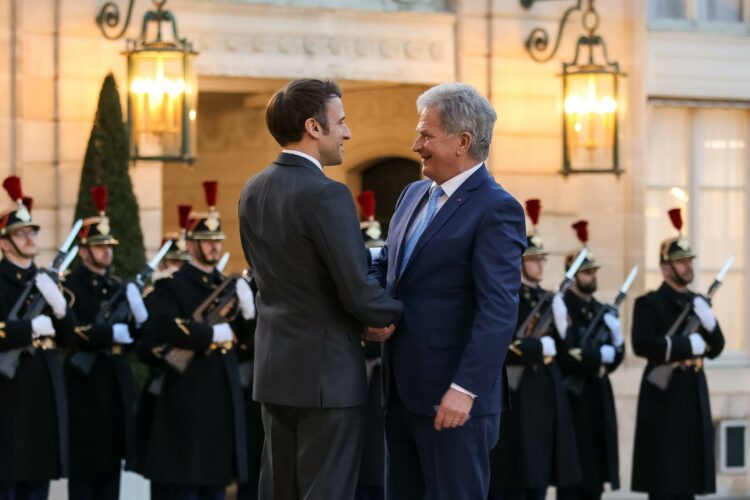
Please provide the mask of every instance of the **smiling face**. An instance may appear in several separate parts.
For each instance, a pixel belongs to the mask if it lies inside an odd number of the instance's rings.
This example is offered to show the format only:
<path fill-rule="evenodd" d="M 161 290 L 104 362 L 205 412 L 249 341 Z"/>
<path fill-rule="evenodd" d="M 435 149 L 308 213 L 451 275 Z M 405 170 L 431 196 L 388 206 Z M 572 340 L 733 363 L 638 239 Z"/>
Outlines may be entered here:
<path fill-rule="evenodd" d="M 345 122 L 345 115 L 342 100 L 338 97 L 331 97 L 326 104 L 326 113 L 328 125 L 327 132 L 322 130 L 322 125 L 320 128 L 320 135 L 318 135 L 318 147 L 322 166 L 336 165 L 343 163 L 343 143 L 351 138 L 351 134 L 347 124 Z"/>
<path fill-rule="evenodd" d="M 463 170 L 462 166 L 465 161 L 466 153 L 471 136 L 465 133 L 455 134 L 447 134 L 443 127 L 439 109 L 433 105 L 422 110 L 416 130 L 418 135 L 413 144 L 412 149 L 421 157 L 424 175 L 439 185 L 459 174 Z"/>

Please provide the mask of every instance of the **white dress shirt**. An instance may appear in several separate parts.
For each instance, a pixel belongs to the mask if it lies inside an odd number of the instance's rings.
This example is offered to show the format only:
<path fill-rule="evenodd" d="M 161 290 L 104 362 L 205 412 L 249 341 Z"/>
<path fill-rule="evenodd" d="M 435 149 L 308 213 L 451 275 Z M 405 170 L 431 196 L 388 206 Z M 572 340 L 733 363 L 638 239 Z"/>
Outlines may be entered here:
<path fill-rule="evenodd" d="M 285 153 L 299 156 L 307 159 L 312 162 L 323 172 L 323 168 L 320 162 L 315 158 L 305 153 L 296 150 L 286 149 L 282 149 L 282 153 Z"/>
<path fill-rule="evenodd" d="M 483 161 L 471 168 L 461 173 L 446 181 L 440 185 L 444 193 L 437 199 L 436 215 L 445 203 L 461 186 L 465 181 L 479 169 L 483 167 L 484 163 Z M 410 237 L 418 225 L 427 208 L 427 203 L 424 203 L 416 217 L 413 218 L 412 224 L 409 228 L 406 240 Z M 475 400 L 476 395 L 454 383 L 451 383 L 450 387 L 469 396 Z M 430 192 L 437 184 L 434 180 L 430 188 Z"/>

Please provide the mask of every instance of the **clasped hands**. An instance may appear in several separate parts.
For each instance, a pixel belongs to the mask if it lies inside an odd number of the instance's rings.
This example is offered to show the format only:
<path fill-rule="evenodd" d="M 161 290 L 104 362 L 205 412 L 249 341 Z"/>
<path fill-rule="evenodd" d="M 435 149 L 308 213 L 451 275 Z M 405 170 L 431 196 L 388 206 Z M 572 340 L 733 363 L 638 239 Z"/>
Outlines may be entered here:
<path fill-rule="evenodd" d="M 395 330 L 395 326 L 396 325 L 392 324 L 382 328 L 372 327 L 365 327 L 362 336 L 363 340 L 378 342 L 384 342 L 392 335 Z"/>

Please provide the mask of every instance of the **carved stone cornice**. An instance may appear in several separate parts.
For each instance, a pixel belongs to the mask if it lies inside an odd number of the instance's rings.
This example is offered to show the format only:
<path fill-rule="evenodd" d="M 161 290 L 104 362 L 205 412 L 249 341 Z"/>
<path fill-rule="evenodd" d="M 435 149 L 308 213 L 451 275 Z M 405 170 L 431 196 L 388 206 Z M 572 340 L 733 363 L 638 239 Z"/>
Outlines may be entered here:
<path fill-rule="evenodd" d="M 448 14 L 414 13 L 357 12 L 340 9 L 297 9 L 252 5 L 214 5 L 208 12 L 199 4 L 187 1 L 180 12 L 181 29 L 189 35 L 200 54 L 196 61 L 199 76 L 214 76 L 276 78 L 315 77 L 412 83 L 434 83 L 453 80 L 455 75 L 454 17 Z"/>

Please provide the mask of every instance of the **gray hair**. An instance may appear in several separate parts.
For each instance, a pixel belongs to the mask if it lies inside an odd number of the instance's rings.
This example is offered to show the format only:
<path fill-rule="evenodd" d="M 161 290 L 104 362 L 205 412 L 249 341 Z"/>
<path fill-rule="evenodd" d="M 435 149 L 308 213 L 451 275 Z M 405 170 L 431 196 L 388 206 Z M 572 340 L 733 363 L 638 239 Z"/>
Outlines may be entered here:
<path fill-rule="evenodd" d="M 488 99 L 483 96 L 472 86 L 464 83 L 444 83 L 431 88 L 420 95 L 417 100 L 417 110 L 421 114 L 424 109 L 435 106 L 440 114 L 443 130 L 449 134 L 454 134 L 466 132 L 472 136 L 472 142 L 468 151 L 469 155 L 476 160 L 485 160 L 489 155 L 489 149 L 492 141 L 493 129 L 497 115 Z"/>

